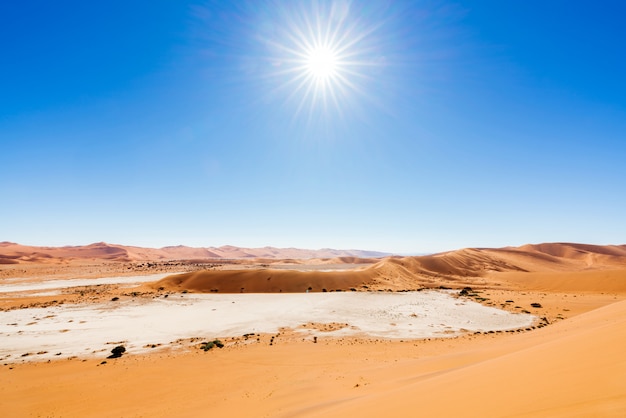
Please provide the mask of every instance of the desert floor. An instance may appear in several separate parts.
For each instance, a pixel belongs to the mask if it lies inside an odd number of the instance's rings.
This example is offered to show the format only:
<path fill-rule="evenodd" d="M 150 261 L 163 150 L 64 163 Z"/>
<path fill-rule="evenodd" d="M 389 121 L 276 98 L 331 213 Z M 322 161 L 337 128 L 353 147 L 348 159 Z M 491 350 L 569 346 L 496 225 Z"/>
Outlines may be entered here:
<path fill-rule="evenodd" d="M 626 416 L 626 280 L 626 270 L 619 268 L 580 271 L 500 272 L 473 279 L 474 289 L 464 300 L 521 314 L 528 313 L 538 318 L 531 326 L 500 332 L 466 332 L 446 338 L 398 339 L 334 335 L 345 325 L 323 321 L 303 325 L 306 329 L 315 331 L 316 340 L 292 328 L 246 335 L 219 336 L 226 347 L 205 351 L 199 348 L 204 339 L 183 339 L 177 344 L 164 345 L 106 360 L 106 353 L 38 361 L 36 353 L 0 365 L 0 409 L 5 417 L 145 417 L 225 415 L 246 417 L 445 416 L 484 417 Z M 109 284 L 81 285 L 51 294 L 27 289 L 0 294 L 0 308 L 6 312 L 109 302 L 116 296 L 119 303 L 180 296 L 185 293 L 147 285 Z M 76 263 L 69 266 L 19 264 L 6 266 L 0 271 L 2 285 L 35 284 L 54 279 L 157 275 L 145 279 L 156 280 L 166 274 L 197 269 L 188 265 L 126 265 L 118 263 Z M 301 270 L 318 270 L 322 267 L 292 267 Z M 264 267 L 251 265 L 244 268 L 255 271 Z M 2 336 L 0 354 L 8 344 Z M 220 270 L 225 266 L 195 266 Z"/>

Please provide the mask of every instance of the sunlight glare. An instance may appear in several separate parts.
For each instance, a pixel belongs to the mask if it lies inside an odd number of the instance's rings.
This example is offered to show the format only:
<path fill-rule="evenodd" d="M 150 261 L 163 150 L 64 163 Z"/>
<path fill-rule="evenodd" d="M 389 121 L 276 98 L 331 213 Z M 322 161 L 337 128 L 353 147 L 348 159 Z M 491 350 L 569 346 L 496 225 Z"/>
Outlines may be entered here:
<path fill-rule="evenodd" d="M 378 62 L 377 48 L 373 48 L 374 34 L 380 25 L 369 25 L 363 17 L 357 18 L 355 13 L 351 13 L 352 4 L 348 1 L 334 1 L 332 2 L 313 2 L 311 7 L 294 7 L 282 14 L 285 20 L 278 25 L 281 29 L 265 40 L 266 44 L 272 48 L 273 76 L 278 82 L 278 89 L 286 92 L 286 101 L 294 104 L 294 116 L 307 112 L 311 121 L 314 114 L 341 115 L 351 107 L 353 111 L 359 99 L 368 95 L 364 92 L 372 80 L 369 75 Z"/>
<path fill-rule="evenodd" d="M 331 48 L 322 46 L 323 47 L 317 47 L 308 51 L 306 66 L 307 66 L 307 70 L 317 81 L 324 81 L 337 75 L 338 59 L 336 53 Z"/>

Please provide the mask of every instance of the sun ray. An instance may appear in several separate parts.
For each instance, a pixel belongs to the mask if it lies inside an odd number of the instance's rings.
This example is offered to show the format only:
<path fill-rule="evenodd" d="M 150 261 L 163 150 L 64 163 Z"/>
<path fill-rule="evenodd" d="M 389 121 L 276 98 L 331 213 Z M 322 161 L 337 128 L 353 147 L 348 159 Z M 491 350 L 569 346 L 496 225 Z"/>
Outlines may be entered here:
<path fill-rule="evenodd" d="M 286 92 L 286 102 L 295 103 L 295 118 L 307 111 L 309 121 L 315 115 L 344 115 L 348 105 L 355 102 L 355 97 L 366 93 L 366 84 L 371 81 L 367 74 L 368 70 L 378 64 L 374 58 L 371 38 L 380 25 L 368 25 L 351 14 L 351 3 L 314 2 L 309 9 L 297 7 L 286 11 L 284 24 L 273 38 L 265 41 L 276 53 L 274 61 L 277 67 L 273 75 L 279 82 L 277 88 Z"/>

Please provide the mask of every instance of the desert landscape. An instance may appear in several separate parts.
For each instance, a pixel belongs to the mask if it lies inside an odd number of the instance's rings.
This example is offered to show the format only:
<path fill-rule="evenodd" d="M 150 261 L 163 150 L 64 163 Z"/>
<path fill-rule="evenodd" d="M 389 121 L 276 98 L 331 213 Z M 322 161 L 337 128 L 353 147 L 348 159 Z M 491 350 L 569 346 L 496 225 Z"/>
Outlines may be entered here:
<path fill-rule="evenodd" d="M 0 244 L 1 258 L 7 260 L 0 267 L 1 405 L 7 416 L 196 416 L 201 411 L 232 416 L 415 416 L 417 410 L 423 416 L 622 416 L 626 411 L 626 364 L 623 359 L 623 342 L 626 337 L 626 246 L 556 243 L 500 248 L 472 248 L 422 256 L 391 256 L 357 251 L 272 249 L 272 255 L 240 249 L 200 258 L 204 249 L 182 248 L 168 254 L 166 249 L 131 248 L 101 243 L 84 247 L 34 248 L 7 242 Z M 120 345 L 125 351 L 109 358 Z"/>
<path fill-rule="evenodd" d="M 140 1 L 0 2 L 0 149 L 0 418 L 234 417 L 271 418 L 394 417 L 513 418 L 626 417 L 626 24 L 626 2 L 454 0 L 206 0 Z"/>

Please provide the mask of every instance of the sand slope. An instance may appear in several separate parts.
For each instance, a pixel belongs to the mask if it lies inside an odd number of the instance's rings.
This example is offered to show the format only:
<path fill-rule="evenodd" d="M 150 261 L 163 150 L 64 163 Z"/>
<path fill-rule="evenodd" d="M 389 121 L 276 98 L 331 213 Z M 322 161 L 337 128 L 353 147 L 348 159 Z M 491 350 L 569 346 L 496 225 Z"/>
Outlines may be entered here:
<path fill-rule="evenodd" d="M 351 400 L 346 398 L 341 404 L 298 416 L 344 417 L 349 416 L 375 416 L 414 417 L 417 411 L 429 412 L 423 416 L 528 417 L 544 416 L 553 417 L 590 416 L 626 417 L 626 361 L 624 357 L 624 342 L 626 338 L 626 300 L 580 316 L 551 328 L 539 331 L 528 339 L 534 344 L 528 348 L 528 341 L 510 344 L 510 352 L 495 358 L 435 375 L 415 376 L 415 381 L 407 384 L 399 383 L 385 392 Z M 404 376 L 409 382 L 412 376 Z"/>
<path fill-rule="evenodd" d="M 71 361 L 18 365 L 12 370 L 3 369 L 0 381 L 0 406 L 7 416 L 33 416 L 96 417 L 119 416 L 190 417 L 206 415 L 288 417 L 404 416 L 505 417 L 562 417 L 583 416 L 622 417 L 626 412 L 626 362 L 623 355 L 623 343 L 626 339 L 626 301 L 621 301 L 529 333 L 448 340 L 397 343 L 355 342 L 290 342 L 279 336 L 272 347 L 265 343 L 207 353 L 199 352 L 125 357 L 100 366 L 99 361 Z"/>

